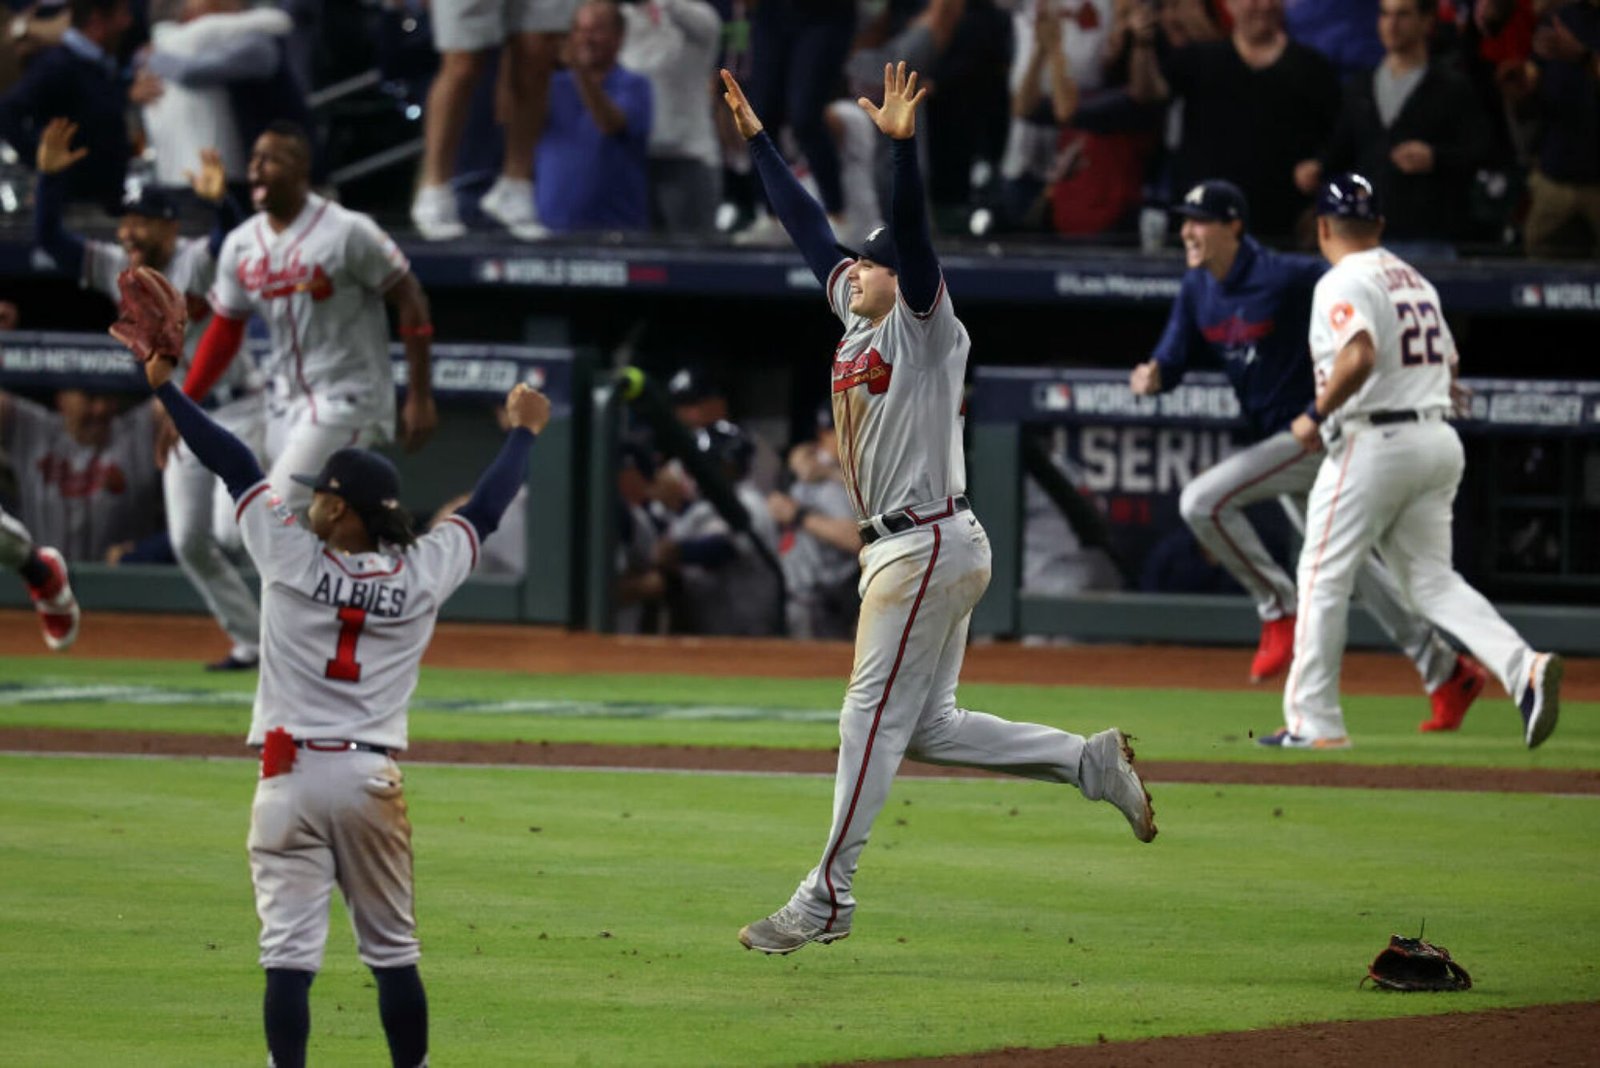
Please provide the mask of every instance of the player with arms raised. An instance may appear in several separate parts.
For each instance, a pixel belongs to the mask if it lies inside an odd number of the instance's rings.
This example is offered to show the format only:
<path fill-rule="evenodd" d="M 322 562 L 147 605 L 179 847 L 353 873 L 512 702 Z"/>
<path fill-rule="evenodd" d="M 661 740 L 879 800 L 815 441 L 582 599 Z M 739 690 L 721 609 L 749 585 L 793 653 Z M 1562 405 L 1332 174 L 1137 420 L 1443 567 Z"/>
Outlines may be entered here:
<path fill-rule="evenodd" d="M 529 450 L 550 416 L 546 397 L 520 384 L 507 395 L 508 436 L 465 505 L 418 540 L 398 503 L 399 476 L 387 458 L 360 448 L 334 451 L 317 475 L 294 474 L 313 493 L 305 526 L 275 496 L 249 448 L 209 418 L 170 381 L 182 341 L 183 299 L 157 272 L 141 267 L 123 275 L 123 316 L 111 331 L 145 361 L 146 375 L 189 449 L 223 480 L 233 500 L 245 547 L 262 578 L 261 673 L 247 742 L 261 749 L 261 776 L 253 804 L 249 847 L 266 981 L 264 1020 L 269 1053 L 276 1068 L 304 1066 L 310 1025 L 309 990 L 322 959 L 335 883 L 346 900 L 363 962 L 372 969 L 393 1064 L 410 1068 L 427 1063 L 427 1004 L 416 965 L 420 955 L 413 914 L 412 848 L 400 769 L 392 758 L 407 746 L 407 708 L 441 605 L 474 569 L 482 540 L 493 532 L 524 479 Z"/>
<path fill-rule="evenodd" d="M 1306 536 L 1298 567 L 1299 621 L 1284 702 L 1285 728 L 1257 740 L 1263 745 L 1296 748 L 1349 745 L 1337 688 L 1353 577 L 1374 547 L 1391 568 L 1409 602 L 1422 617 L 1454 634 L 1519 703 L 1528 748 L 1539 746 L 1557 726 L 1562 662 L 1558 655 L 1535 652 L 1476 590 L 1452 569 L 1452 506 L 1463 474 L 1464 453 L 1458 434 L 1445 420 L 1452 409 L 1451 380 L 1459 356 L 1436 290 L 1416 269 L 1381 246 L 1382 216 L 1371 185 L 1359 175 L 1342 175 L 1323 185 L 1317 205 L 1319 246 L 1333 267 L 1315 286 L 1309 343 L 1319 392 L 1307 410 L 1291 424 L 1291 432 L 1308 448 L 1328 447 L 1309 499 Z"/>
<path fill-rule="evenodd" d="M 832 400 L 845 478 L 862 534 L 862 602 L 853 671 L 842 711 L 833 821 L 820 861 L 781 909 L 739 931 L 745 947 L 783 955 L 812 942 L 830 943 L 850 935 L 855 904 L 851 889 L 860 854 L 904 756 L 931 763 L 979 767 L 1079 787 L 1087 798 L 1114 803 L 1143 842 L 1157 834 L 1153 813 L 1123 733 L 1113 727 L 1088 739 L 1046 726 L 1013 722 L 956 707 L 955 696 L 972 610 L 990 580 L 988 538 L 967 503 L 959 414 L 970 339 L 952 308 L 930 237 L 915 146 L 915 112 L 924 94 L 903 64 L 886 66 L 883 105 L 859 102 L 891 142 L 893 178 L 890 227 L 874 230 L 858 254 L 837 245 L 823 208 L 798 184 L 731 74 L 722 71 L 726 99 L 738 131 L 746 138 L 772 207 L 824 288 L 845 332 L 832 361 Z"/>

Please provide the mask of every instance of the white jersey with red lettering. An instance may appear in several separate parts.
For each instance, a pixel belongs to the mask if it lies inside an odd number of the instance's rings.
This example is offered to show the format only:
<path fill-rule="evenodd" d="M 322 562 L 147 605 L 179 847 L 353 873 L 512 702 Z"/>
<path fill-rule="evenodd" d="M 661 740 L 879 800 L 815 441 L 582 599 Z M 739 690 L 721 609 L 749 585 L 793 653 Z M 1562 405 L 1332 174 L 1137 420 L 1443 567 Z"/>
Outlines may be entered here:
<path fill-rule="evenodd" d="M 478 537 L 468 520 L 452 515 L 409 548 L 350 555 L 335 551 L 300 524 L 263 479 L 241 497 L 236 507 L 244 543 L 261 576 L 262 600 L 260 678 L 248 741 L 259 746 L 270 729 L 281 726 L 297 738 L 339 738 L 392 749 L 407 747 L 407 704 L 418 680 L 420 661 L 433 632 L 439 608 L 477 565 Z"/>
<path fill-rule="evenodd" d="M 846 486 L 859 519 L 965 493 L 965 469 L 961 427 L 962 393 L 970 342 L 966 329 L 956 317 L 942 282 L 932 310 L 915 314 L 900 295 L 886 317 L 877 324 L 851 312 L 848 272 L 854 261 L 846 259 L 834 267 L 826 287 L 831 307 L 847 329 L 835 352 L 832 374 L 832 404 Z"/>
<path fill-rule="evenodd" d="M 371 218 L 311 194 L 297 219 L 281 232 L 274 232 L 263 212 L 257 214 L 230 233 L 222 245 L 210 299 L 216 312 L 238 320 L 257 312 L 269 327 L 271 351 L 266 365 L 276 401 L 303 402 L 312 425 L 340 427 L 381 426 L 384 437 L 394 421 L 394 391 L 384 294 L 410 270 L 407 258 Z"/>

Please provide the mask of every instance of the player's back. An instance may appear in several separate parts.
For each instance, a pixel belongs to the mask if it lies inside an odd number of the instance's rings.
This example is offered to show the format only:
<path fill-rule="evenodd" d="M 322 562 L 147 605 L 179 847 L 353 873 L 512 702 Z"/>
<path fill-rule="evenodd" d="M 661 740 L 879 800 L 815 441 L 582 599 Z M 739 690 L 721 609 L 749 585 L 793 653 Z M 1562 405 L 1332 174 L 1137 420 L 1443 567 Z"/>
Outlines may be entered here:
<path fill-rule="evenodd" d="M 1372 338 L 1376 357 L 1374 367 L 1360 390 L 1339 411 L 1343 419 L 1380 412 L 1446 410 L 1450 407 L 1449 383 L 1457 352 L 1436 289 L 1415 268 L 1382 247 L 1346 255 L 1316 285 L 1310 341 L 1320 389 L 1325 385 L 1339 351 L 1363 330 Z"/>
<path fill-rule="evenodd" d="M 245 495 L 238 506 L 245 543 L 263 578 L 260 678 L 249 741 L 259 745 L 268 729 L 281 726 L 297 737 L 349 739 L 399 749 L 406 747 L 407 708 L 440 607 L 471 571 L 477 551 L 477 534 L 465 520 L 452 516 L 406 550 L 386 546 L 380 551 L 348 555 L 329 548 L 273 499 L 264 481 Z"/>

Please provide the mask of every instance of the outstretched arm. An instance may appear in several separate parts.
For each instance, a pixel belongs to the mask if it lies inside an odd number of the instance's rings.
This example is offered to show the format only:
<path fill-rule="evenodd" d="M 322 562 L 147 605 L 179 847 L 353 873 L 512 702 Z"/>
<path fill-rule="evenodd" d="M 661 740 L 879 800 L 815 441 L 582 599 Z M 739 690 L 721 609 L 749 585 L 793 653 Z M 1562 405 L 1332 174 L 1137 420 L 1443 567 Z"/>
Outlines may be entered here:
<path fill-rule="evenodd" d="M 858 101 L 882 132 L 891 137 L 892 180 L 890 229 L 900 261 L 898 276 L 900 292 L 913 312 L 921 315 L 931 310 L 937 300 L 942 276 L 929 229 L 915 142 L 915 111 L 928 90 L 917 88 L 918 73 L 908 72 L 903 61 L 897 65 L 885 64 L 884 103 L 880 108 L 864 97 Z"/>
<path fill-rule="evenodd" d="M 232 318 L 215 310 L 214 304 L 214 312 L 196 348 L 193 362 L 184 381 L 184 393 L 193 400 L 203 400 L 226 371 L 243 343 L 246 320 Z"/>
<path fill-rule="evenodd" d="M 500 452 L 482 474 L 471 497 L 456 513 L 473 525 L 480 542 L 496 530 L 502 516 L 524 481 L 528 456 L 537 435 L 549 421 L 550 401 L 541 393 L 519 382 L 508 395 L 506 405 L 511 427 Z"/>
<path fill-rule="evenodd" d="M 720 72 L 725 88 L 724 99 L 732 112 L 736 128 L 749 144 L 753 161 L 774 211 L 819 282 L 826 286 L 829 275 L 843 257 L 836 245 L 836 239 L 823 207 L 802 188 L 747 101 L 737 81 L 725 68 Z"/>
<path fill-rule="evenodd" d="M 78 126 L 66 118 L 54 118 L 46 126 L 40 138 L 36 154 L 36 168 L 39 174 L 34 217 L 34 244 L 49 254 L 59 268 L 78 280 L 82 280 L 86 245 L 83 238 L 66 230 L 63 225 L 63 206 L 66 193 L 64 172 L 88 154 L 87 147 L 71 148 L 71 142 L 77 132 Z"/>
<path fill-rule="evenodd" d="M 212 206 L 214 213 L 213 225 L 208 238 L 208 249 L 214 260 L 218 255 L 225 237 L 243 221 L 243 214 L 227 190 L 225 169 L 219 151 L 214 148 L 201 149 L 199 170 L 183 172 L 198 199 Z"/>

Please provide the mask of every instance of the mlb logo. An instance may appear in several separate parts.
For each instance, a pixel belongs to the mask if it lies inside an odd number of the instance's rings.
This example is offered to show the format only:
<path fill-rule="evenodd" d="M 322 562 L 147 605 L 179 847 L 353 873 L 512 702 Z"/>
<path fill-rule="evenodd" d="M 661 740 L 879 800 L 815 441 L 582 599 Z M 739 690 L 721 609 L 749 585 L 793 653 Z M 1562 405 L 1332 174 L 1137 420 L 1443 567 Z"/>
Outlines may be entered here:
<path fill-rule="evenodd" d="M 505 276 L 505 269 L 503 260 L 488 259 L 480 262 L 477 272 L 478 281 L 489 283 L 498 283 L 503 281 Z"/>
<path fill-rule="evenodd" d="M 1517 293 L 1517 304 L 1524 307 L 1542 307 L 1542 288 L 1538 285 L 1530 284 L 1520 287 Z"/>
<path fill-rule="evenodd" d="M 526 369 L 523 378 L 523 382 L 533 389 L 540 390 L 544 388 L 546 377 L 545 370 L 541 367 L 534 366 Z"/>
<path fill-rule="evenodd" d="M 1056 383 L 1043 386 L 1040 391 L 1038 398 L 1038 407 L 1047 411 L 1065 411 L 1071 408 L 1072 393 L 1070 385 L 1065 383 Z"/>

